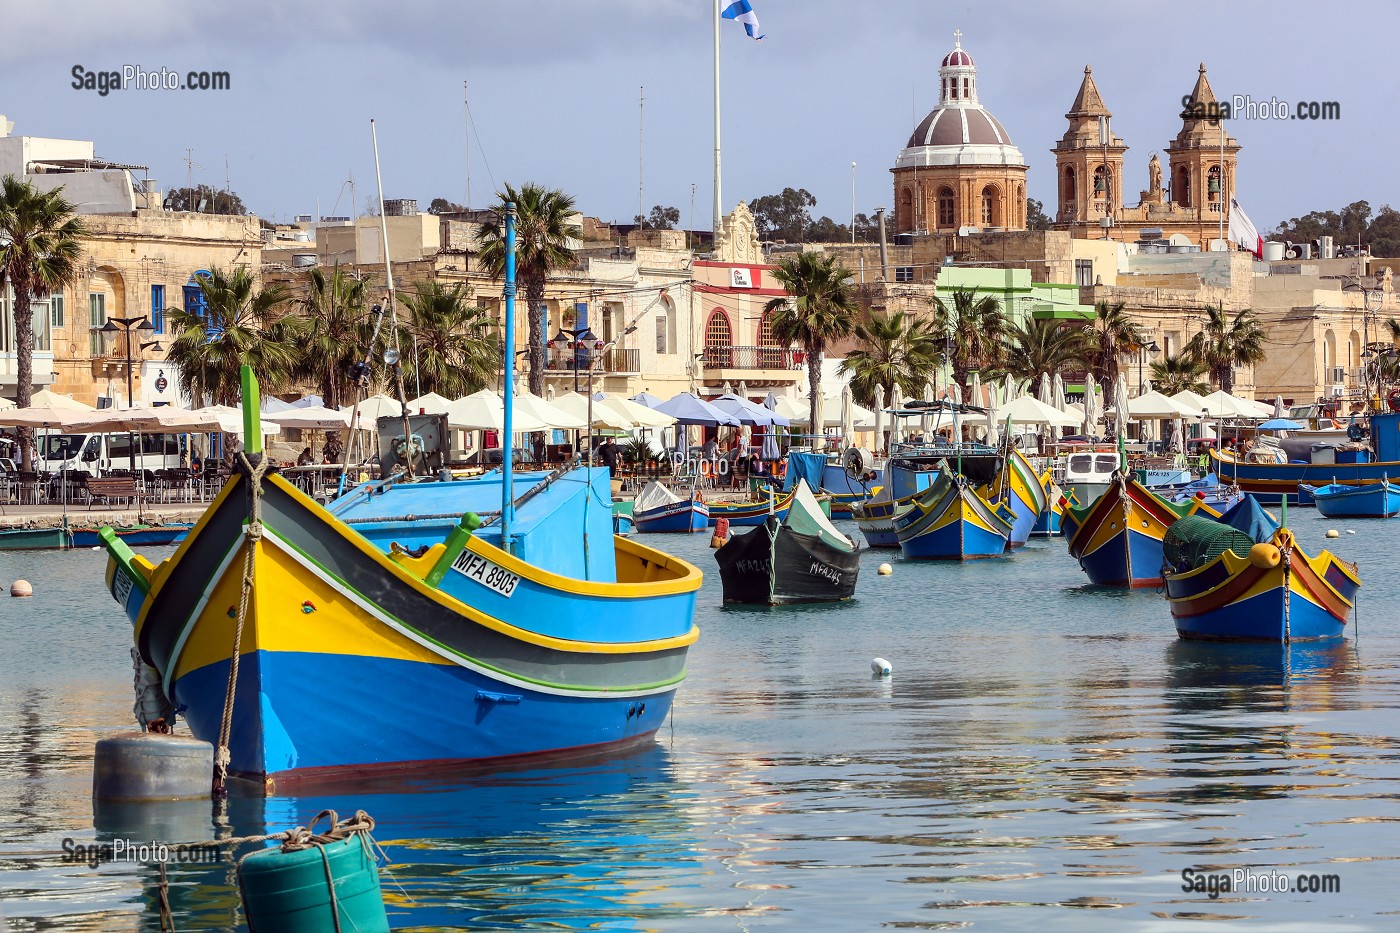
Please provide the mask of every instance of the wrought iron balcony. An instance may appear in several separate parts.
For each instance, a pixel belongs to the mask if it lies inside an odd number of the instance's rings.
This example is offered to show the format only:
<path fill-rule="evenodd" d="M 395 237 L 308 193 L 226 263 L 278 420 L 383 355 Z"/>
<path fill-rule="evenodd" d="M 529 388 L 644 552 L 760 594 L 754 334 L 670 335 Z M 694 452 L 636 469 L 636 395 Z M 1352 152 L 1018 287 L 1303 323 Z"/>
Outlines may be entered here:
<path fill-rule="evenodd" d="M 785 347 L 752 347 L 713 345 L 704 348 L 703 363 L 707 369 L 730 370 L 795 370 L 804 368 L 806 361 L 805 353 L 801 348 Z"/>
<path fill-rule="evenodd" d="M 608 348 L 601 351 L 590 349 L 571 349 L 559 350 L 551 347 L 546 354 L 546 372 L 558 373 L 586 372 L 591 368 L 594 373 L 640 373 L 640 350 L 633 348 Z"/>

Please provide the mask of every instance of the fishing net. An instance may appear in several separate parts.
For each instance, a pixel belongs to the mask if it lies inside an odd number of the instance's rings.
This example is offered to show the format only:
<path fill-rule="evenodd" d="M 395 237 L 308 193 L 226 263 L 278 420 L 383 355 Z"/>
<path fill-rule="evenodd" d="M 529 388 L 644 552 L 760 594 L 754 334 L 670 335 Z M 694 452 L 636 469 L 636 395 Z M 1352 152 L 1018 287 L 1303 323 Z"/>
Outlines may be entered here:
<path fill-rule="evenodd" d="M 1229 550 L 1241 556 L 1247 555 L 1255 542 L 1243 531 L 1204 516 L 1187 516 L 1176 521 L 1168 528 L 1163 540 L 1163 555 L 1165 564 L 1179 572 L 1200 567 Z"/>

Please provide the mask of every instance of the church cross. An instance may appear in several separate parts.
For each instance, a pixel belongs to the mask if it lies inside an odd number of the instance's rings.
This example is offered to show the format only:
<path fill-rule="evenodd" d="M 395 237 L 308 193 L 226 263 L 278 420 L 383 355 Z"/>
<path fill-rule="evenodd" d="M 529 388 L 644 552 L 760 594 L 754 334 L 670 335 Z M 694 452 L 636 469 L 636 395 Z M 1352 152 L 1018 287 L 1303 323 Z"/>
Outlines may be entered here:
<path fill-rule="evenodd" d="M 954 31 L 955 45 L 958 48 L 962 47 L 960 45 L 961 39 L 963 35 L 962 31 L 959 29 Z"/>

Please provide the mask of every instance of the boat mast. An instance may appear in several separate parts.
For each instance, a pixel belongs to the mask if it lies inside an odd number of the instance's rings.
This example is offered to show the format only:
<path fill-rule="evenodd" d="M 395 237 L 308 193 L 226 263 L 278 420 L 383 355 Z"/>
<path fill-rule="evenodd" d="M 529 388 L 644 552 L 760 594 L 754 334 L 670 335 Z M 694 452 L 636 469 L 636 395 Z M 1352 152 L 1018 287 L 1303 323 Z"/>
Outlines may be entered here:
<path fill-rule="evenodd" d="M 516 245 L 516 207 L 512 201 L 505 204 L 504 312 L 503 395 L 504 404 L 502 432 L 502 470 L 501 547 L 509 554 L 512 550 L 511 528 L 513 521 L 513 391 L 515 348 Z"/>
<path fill-rule="evenodd" d="M 398 329 L 393 277 L 383 193 L 375 120 L 370 120 L 375 164 L 383 255 L 385 267 L 387 295 L 394 344 L 392 354 L 386 351 L 386 361 L 393 369 L 396 391 L 401 408 L 402 425 L 404 434 L 404 465 L 408 477 L 413 477 L 413 446 L 403 381 L 398 344 Z"/>

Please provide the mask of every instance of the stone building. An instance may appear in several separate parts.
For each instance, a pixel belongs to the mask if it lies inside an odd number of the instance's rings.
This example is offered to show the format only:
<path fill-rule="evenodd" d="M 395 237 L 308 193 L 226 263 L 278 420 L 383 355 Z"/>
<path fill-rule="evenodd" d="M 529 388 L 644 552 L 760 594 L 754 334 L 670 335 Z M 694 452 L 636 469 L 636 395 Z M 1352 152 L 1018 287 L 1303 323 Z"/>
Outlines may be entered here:
<path fill-rule="evenodd" d="M 1052 150 L 1055 157 L 1058 205 L 1054 226 L 1080 237 L 1135 242 L 1145 237 L 1208 249 L 1228 231 L 1228 203 L 1236 189 L 1236 172 L 1240 145 L 1225 129 L 1217 101 L 1201 63 L 1197 79 L 1181 112 L 1182 127 L 1166 148 L 1168 163 L 1164 171 L 1158 154 L 1154 152 L 1145 167 L 1147 187 L 1138 191 L 1137 204 L 1128 205 L 1125 156 L 1129 146 L 1111 130 L 1111 116 L 1088 66 L 1066 118 L 1070 126 Z"/>
<path fill-rule="evenodd" d="M 961 32 L 955 32 L 955 48 L 943 58 L 939 72 L 939 103 L 914 130 L 894 165 L 895 233 L 928 233 L 956 231 L 965 227 L 1025 229 L 1027 164 L 998 120 L 980 102 L 977 85 L 977 69 L 971 56 L 961 48 Z"/>
<path fill-rule="evenodd" d="M 258 218 L 166 211 L 155 180 L 136 177 L 145 167 L 98 159 L 92 142 L 9 135 L 13 125 L 0 116 L 0 174 L 20 176 L 41 190 L 61 189 L 87 227 L 78 279 L 61 294 L 34 296 L 35 345 L 33 389 L 48 387 L 90 404 L 113 404 L 127 399 L 127 349 L 124 336 L 104 336 L 101 329 L 108 319 L 148 318 L 155 328 L 146 338 L 132 341 L 131 393 L 138 402 L 179 402 L 173 375 L 162 361 L 168 338 L 166 310 L 183 304 L 183 290 L 196 270 L 241 265 L 259 269 L 262 245 Z M 16 395 L 13 290 L 7 285 L 0 293 L 0 395 Z"/>

